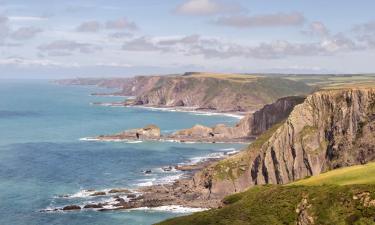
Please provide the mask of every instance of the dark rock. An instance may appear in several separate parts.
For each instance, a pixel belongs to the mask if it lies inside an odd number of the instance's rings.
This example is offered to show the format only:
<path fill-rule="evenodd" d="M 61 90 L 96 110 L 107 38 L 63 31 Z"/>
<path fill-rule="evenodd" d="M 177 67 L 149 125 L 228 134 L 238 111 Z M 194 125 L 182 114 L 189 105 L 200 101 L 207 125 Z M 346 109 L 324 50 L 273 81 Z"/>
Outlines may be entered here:
<path fill-rule="evenodd" d="M 102 196 L 106 195 L 106 193 L 101 191 L 99 192 L 95 192 L 89 196 Z"/>
<path fill-rule="evenodd" d="M 151 174 L 152 172 L 152 170 L 146 170 L 142 172 L 145 174 Z"/>
<path fill-rule="evenodd" d="M 127 198 L 133 199 L 137 197 L 135 194 L 129 194 L 128 193 Z"/>
<path fill-rule="evenodd" d="M 132 192 L 126 189 L 111 189 L 108 193 L 112 194 L 117 193 L 130 193 Z"/>
<path fill-rule="evenodd" d="M 81 210 L 81 207 L 77 205 L 71 205 L 63 207 L 63 209 L 61 209 L 65 211 L 72 210 Z"/>
<path fill-rule="evenodd" d="M 164 170 L 162 171 L 168 172 L 172 170 L 172 166 L 167 166 L 169 167 L 165 167 L 161 168 Z"/>
<path fill-rule="evenodd" d="M 103 208 L 102 204 L 100 203 L 98 204 L 88 204 L 83 207 L 85 209 L 92 209 Z"/>

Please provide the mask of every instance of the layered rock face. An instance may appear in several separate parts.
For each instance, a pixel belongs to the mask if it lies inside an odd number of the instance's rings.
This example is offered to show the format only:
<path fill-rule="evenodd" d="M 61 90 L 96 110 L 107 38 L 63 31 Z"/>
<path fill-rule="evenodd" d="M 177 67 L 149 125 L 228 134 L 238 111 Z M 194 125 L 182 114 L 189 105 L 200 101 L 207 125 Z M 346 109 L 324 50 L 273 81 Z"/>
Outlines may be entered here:
<path fill-rule="evenodd" d="M 264 106 L 277 100 L 278 98 L 287 96 L 309 94 L 312 88 L 302 83 L 284 79 L 278 78 L 257 77 L 257 78 L 237 80 L 231 79 L 220 79 L 212 77 L 201 77 L 177 76 L 175 77 L 161 77 L 154 83 L 152 88 L 137 96 L 135 103 L 140 105 L 153 106 L 178 107 L 190 107 L 203 110 L 212 110 L 224 112 L 245 112 L 257 110 Z M 273 85 L 278 82 L 278 85 Z"/>
<path fill-rule="evenodd" d="M 247 135 L 250 136 L 257 136 L 261 134 L 276 124 L 287 118 L 295 106 L 302 103 L 306 97 L 298 96 L 289 96 L 291 97 L 286 97 L 278 99 L 277 101 L 271 104 L 267 104 L 261 109 L 257 111 L 252 114 L 249 114 L 244 118 L 236 125 L 237 129 L 243 132 L 248 132 Z"/>
<path fill-rule="evenodd" d="M 296 106 L 286 121 L 274 127 L 259 137 L 255 142 L 250 145 L 248 150 L 213 165 L 195 176 L 193 184 L 196 188 L 213 195 L 222 196 L 245 189 L 250 186 L 261 184 L 283 184 L 309 176 L 316 175 L 331 169 L 364 163 L 375 160 L 375 89 L 367 88 L 352 88 L 341 90 L 323 90 L 308 96 L 304 103 Z"/>
<path fill-rule="evenodd" d="M 178 131 L 169 136 L 176 138 L 195 139 L 209 139 L 218 141 L 223 140 L 245 140 L 257 136 L 276 124 L 286 119 L 295 106 L 303 102 L 305 98 L 298 96 L 292 96 L 279 99 L 274 103 L 266 105 L 256 112 L 248 114 L 233 127 L 229 127 L 223 124 L 219 124 L 213 127 L 209 127 L 198 125 L 188 129 Z"/>
<path fill-rule="evenodd" d="M 258 110 L 266 104 L 269 104 L 282 97 L 288 96 L 305 95 L 311 93 L 313 88 L 301 82 L 275 77 L 271 77 L 248 75 L 241 75 L 225 74 L 227 75 L 213 74 L 189 73 L 184 75 L 148 76 L 138 76 L 131 78 L 89 79 L 81 79 L 65 80 L 57 81 L 61 84 L 80 85 L 95 85 L 112 88 L 118 88 L 121 90 L 113 94 L 117 95 L 136 96 L 134 100 L 128 100 L 123 104 L 128 105 L 140 105 L 158 107 L 187 107 L 195 109 L 224 112 L 246 112 Z"/>

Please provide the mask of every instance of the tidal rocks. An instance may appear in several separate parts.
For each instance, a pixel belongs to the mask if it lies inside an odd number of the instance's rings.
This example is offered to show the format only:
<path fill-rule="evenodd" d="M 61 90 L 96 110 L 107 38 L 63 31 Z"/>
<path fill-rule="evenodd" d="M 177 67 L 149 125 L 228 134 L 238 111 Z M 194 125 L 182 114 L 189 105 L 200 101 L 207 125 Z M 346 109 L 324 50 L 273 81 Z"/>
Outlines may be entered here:
<path fill-rule="evenodd" d="M 102 196 L 106 195 L 106 192 L 102 191 L 97 191 L 99 192 L 95 192 L 91 194 L 89 195 L 91 196 Z"/>
<path fill-rule="evenodd" d="M 76 210 L 81 210 L 81 207 L 77 205 L 68 205 L 70 206 L 66 206 L 61 209 L 65 211 Z"/>
<path fill-rule="evenodd" d="M 83 207 L 85 209 L 96 209 L 103 208 L 103 205 L 100 203 L 96 204 L 88 204 Z"/>
<path fill-rule="evenodd" d="M 150 170 L 146 170 L 142 172 L 145 174 L 151 174 L 152 172 L 152 170 L 148 169 Z"/>
<path fill-rule="evenodd" d="M 127 189 L 111 189 L 108 193 L 112 194 L 119 193 L 130 193 L 132 192 Z"/>
<path fill-rule="evenodd" d="M 161 169 L 165 172 L 169 172 L 172 171 L 173 167 L 171 166 L 166 166 L 168 167 L 164 167 Z"/>
<path fill-rule="evenodd" d="M 160 130 L 160 128 L 154 125 L 149 125 L 143 128 L 133 129 L 124 131 L 118 134 L 105 136 L 104 135 L 97 137 L 97 139 L 102 140 L 144 140 L 142 139 L 149 140 L 154 140 L 159 139 L 161 135 Z"/>

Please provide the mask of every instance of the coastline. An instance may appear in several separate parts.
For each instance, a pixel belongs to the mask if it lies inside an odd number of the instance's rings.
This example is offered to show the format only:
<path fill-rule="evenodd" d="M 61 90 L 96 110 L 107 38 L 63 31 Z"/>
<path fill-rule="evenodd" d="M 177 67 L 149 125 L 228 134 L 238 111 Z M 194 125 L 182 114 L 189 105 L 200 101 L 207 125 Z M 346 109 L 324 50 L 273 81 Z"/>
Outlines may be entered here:
<path fill-rule="evenodd" d="M 55 208 L 48 208 L 40 210 L 42 212 L 48 212 L 78 210 L 92 210 L 101 211 L 124 210 L 166 211 L 181 213 L 189 213 L 201 211 L 219 207 L 222 199 L 210 198 L 204 194 L 196 192 L 188 188 L 193 179 L 194 175 L 209 165 L 239 152 L 233 148 L 229 148 L 227 152 L 217 151 L 215 156 L 200 156 L 190 162 L 182 162 L 172 166 L 174 170 L 181 172 L 172 174 L 171 179 L 160 182 L 148 182 L 138 183 L 136 188 L 119 188 L 119 190 L 126 190 L 126 192 L 110 192 L 116 189 L 90 190 L 81 190 L 76 194 L 58 196 L 57 198 L 73 198 L 82 202 L 77 205 L 56 206 Z M 120 102 L 92 102 L 90 105 L 112 107 L 131 107 L 154 111 L 180 112 L 193 114 L 203 116 L 223 116 L 235 118 L 239 120 L 244 118 L 245 114 L 251 112 L 219 112 L 215 110 L 201 109 L 193 107 L 165 107 L 127 104 L 119 101 Z M 124 142 L 131 144 L 137 144 L 145 141 L 174 142 L 183 144 L 206 143 L 212 143 L 212 141 L 182 140 L 167 139 L 151 140 L 129 140 L 109 139 L 105 140 L 91 137 L 83 137 L 80 141 Z M 119 95 L 115 93 L 102 94 L 98 93 L 92 93 L 91 96 L 108 97 L 118 98 L 123 97 L 130 100 L 135 98 L 133 96 Z M 248 143 L 252 140 L 246 140 L 238 141 L 228 140 L 221 142 L 219 141 L 214 143 Z"/>
<path fill-rule="evenodd" d="M 220 149 L 216 153 L 223 153 L 215 155 L 208 155 L 200 157 L 192 158 L 190 162 L 182 162 L 172 166 L 159 168 L 166 172 L 181 172 L 174 175 L 175 179 L 153 184 L 152 182 L 146 185 L 134 184 L 139 187 L 129 188 L 109 188 L 98 190 L 91 189 L 85 190 L 81 190 L 76 193 L 59 195 L 54 198 L 60 198 L 80 200 L 82 202 L 77 204 L 53 207 L 50 206 L 44 209 L 39 210 L 39 212 L 47 213 L 54 212 L 62 212 L 82 210 L 109 211 L 121 210 L 128 211 L 136 210 L 153 211 L 160 211 L 176 213 L 191 213 L 203 211 L 218 207 L 222 204 L 220 199 L 210 197 L 190 189 L 189 185 L 194 179 L 194 175 L 211 164 L 230 156 L 237 154 L 241 151 L 234 148 Z M 165 171 L 165 168 L 173 170 Z"/>
<path fill-rule="evenodd" d="M 126 103 L 122 102 L 92 102 L 91 105 L 103 106 L 108 107 L 126 107 L 141 108 L 146 110 L 157 111 L 178 112 L 188 113 L 192 113 L 196 115 L 209 116 L 224 116 L 236 118 L 240 120 L 240 119 L 244 118 L 246 114 L 251 113 L 252 113 L 252 111 L 246 112 L 221 112 L 214 110 L 204 110 L 194 107 L 161 107 L 157 106 L 137 105 L 127 105 Z M 117 96 L 108 96 L 111 97 L 119 97 Z M 133 97 L 131 96 L 125 96 L 128 97 Z"/>

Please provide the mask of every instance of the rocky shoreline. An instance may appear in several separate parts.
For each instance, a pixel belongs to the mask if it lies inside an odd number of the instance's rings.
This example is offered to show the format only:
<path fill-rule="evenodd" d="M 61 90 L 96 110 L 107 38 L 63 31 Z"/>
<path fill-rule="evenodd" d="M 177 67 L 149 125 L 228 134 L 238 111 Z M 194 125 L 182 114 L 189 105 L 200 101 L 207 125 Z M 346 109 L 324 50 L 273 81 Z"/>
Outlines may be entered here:
<path fill-rule="evenodd" d="M 142 187 L 135 189 L 117 188 L 106 190 L 84 190 L 83 195 L 87 197 L 111 197 L 108 199 L 100 201 L 95 201 L 83 204 L 74 204 L 40 210 L 40 212 L 76 211 L 83 210 L 109 211 L 114 210 L 125 210 L 146 208 L 149 209 L 165 206 L 176 206 L 198 210 L 204 209 L 217 208 L 222 206 L 222 199 L 211 195 L 209 192 L 199 191 L 193 187 L 195 182 L 194 175 L 211 164 L 229 156 L 229 154 L 220 158 L 212 158 L 193 164 L 171 166 L 163 168 L 163 170 L 175 169 L 184 172 L 184 176 L 169 184 L 161 184 Z M 57 198 L 68 198 L 75 197 L 74 195 L 61 195 Z M 144 171 L 147 173 L 152 171 Z"/>

